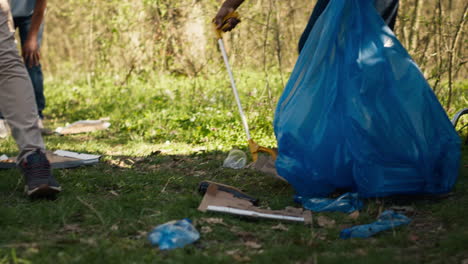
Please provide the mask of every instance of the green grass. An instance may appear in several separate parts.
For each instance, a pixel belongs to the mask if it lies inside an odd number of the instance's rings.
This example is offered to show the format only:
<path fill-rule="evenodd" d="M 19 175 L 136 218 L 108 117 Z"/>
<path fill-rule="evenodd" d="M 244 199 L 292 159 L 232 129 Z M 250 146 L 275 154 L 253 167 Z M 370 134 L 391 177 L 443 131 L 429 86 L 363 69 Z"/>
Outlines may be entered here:
<path fill-rule="evenodd" d="M 468 168 L 463 166 L 455 190 L 448 198 L 440 200 L 412 200 L 405 203 L 415 209 L 409 216 L 414 220 L 410 225 L 366 239 L 341 240 L 338 235 L 342 228 L 373 221 L 380 211 L 397 202 L 387 199 L 369 199 L 356 221 L 343 214 L 335 213 L 320 214 L 337 221 L 334 227 L 322 228 L 315 223 L 311 228 L 300 224 L 282 223 L 288 230 L 273 230 L 278 221 L 250 220 L 227 215 L 196 211 L 201 199 L 196 190 L 199 182 L 207 179 L 233 185 L 261 199 L 261 206 L 277 209 L 295 205 L 292 200 L 293 190 L 286 184 L 251 170 L 233 170 L 222 168 L 222 161 L 233 146 L 246 150 L 243 131 L 239 124 L 229 85 L 224 76 L 192 79 L 166 76 L 148 76 L 141 74 L 123 85 L 113 83 L 112 78 L 96 78 L 90 81 L 69 83 L 51 79 L 47 81 L 47 125 L 53 128 L 82 119 L 110 118 L 112 125 L 108 131 L 69 136 L 48 136 L 46 140 L 48 149 L 60 149 L 103 154 L 102 162 L 95 166 L 53 171 L 65 190 L 56 201 L 30 201 L 23 196 L 21 174 L 15 170 L 0 170 L 0 263 L 231 263 L 236 262 L 279 263 L 459 263 L 468 257 L 468 226 L 466 222 L 466 210 L 468 206 Z M 264 145 L 274 146 L 274 137 L 271 125 L 274 109 L 261 74 L 239 73 L 237 77 L 254 138 Z M 181 249 L 164 252 L 150 246 L 145 235 L 153 227 L 168 221 L 190 217 L 199 231 L 208 226 L 210 232 L 202 233 L 200 241 Z M 17 149 L 12 138 L 0 141 L 2 153 L 14 155 Z M 281 88 L 277 85 L 271 89 L 271 100 L 276 101 Z M 205 218 L 222 218 L 224 224 L 208 224 Z M 247 240 L 260 244 L 262 248 L 253 248 L 246 245 Z M 468 164 L 468 149 L 464 148 L 463 164 Z M 271 83 L 280 83 L 274 74 Z"/>

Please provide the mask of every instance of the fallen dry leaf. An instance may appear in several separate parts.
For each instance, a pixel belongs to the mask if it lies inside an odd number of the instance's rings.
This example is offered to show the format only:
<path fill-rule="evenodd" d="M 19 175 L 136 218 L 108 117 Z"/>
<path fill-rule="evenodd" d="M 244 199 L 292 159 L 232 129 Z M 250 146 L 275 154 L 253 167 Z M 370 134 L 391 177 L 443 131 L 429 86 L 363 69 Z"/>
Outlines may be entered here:
<path fill-rule="evenodd" d="M 284 226 L 284 225 L 280 223 L 277 225 L 272 227 L 271 229 L 275 230 L 284 231 L 288 231 L 288 227 Z"/>
<path fill-rule="evenodd" d="M 356 220 L 359 216 L 360 215 L 359 211 L 355 211 L 350 214 L 349 215 L 350 218 L 354 220 Z"/>
<path fill-rule="evenodd" d="M 317 217 L 317 224 L 321 227 L 330 228 L 335 226 L 336 222 L 336 221 L 327 217 L 321 215 Z"/>
<path fill-rule="evenodd" d="M 63 232 L 67 232 L 78 233 L 82 231 L 82 230 L 78 224 L 68 224 L 64 226 L 61 230 Z"/>
<path fill-rule="evenodd" d="M 132 236 L 136 239 L 141 239 L 147 237 L 148 233 L 147 231 L 143 231 L 139 230 L 135 236 Z"/>
<path fill-rule="evenodd" d="M 247 241 L 252 241 L 256 240 L 256 238 L 253 233 L 248 232 L 244 231 L 237 230 L 236 228 L 231 228 L 231 231 L 240 237 L 242 240 Z"/>
<path fill-rule="evenodd" d="M 206 234 L 212 232 L 212 229 L 208 226 L 203 226 L 201 229 L 201 233 Z"/>
<path fill-rule="evenodd" d="M 255 249 L 259 249 L 262 248 L 262 245 L 253 241 L 247 241 L 243 243 L 245 244 L 244 245 L 251 248 Z"/>
<path fill-rule="evenodd" d="M 111 194 L 115 196 L 119 196 L 119 194 L 115 191 L 111 190 L 110 192 L 109 190 L 110 194 Z"/>
<path fill-rule="evenodd" d="M 225 252 L 227 255 L 231 255 L 238 254 L 240 250 L 239 249 L 235 249 L 233 250 L 229 250 Z"/>
<path fill-rule="evenodd" d="M 224 223 L 222 218 L 202 218 L 201 220 L 206 223 L 209 224 L 216 224 L 227 225 Z"/>

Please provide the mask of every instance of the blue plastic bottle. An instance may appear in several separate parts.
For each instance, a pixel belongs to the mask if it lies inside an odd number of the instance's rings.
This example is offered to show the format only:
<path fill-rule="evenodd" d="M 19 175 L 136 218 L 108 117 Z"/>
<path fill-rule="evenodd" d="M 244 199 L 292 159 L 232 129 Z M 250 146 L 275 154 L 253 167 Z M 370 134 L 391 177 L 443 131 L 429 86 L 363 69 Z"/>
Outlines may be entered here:
<path fill-rule="evenodd" d="M 199 232 L 194 228 L 190 219 L 186 218 L 181 220 L 173 221 L 160 225 L 156 227 L 149 233 L 148 238 L 152 245 L 154 246 L 158 245 L 160 250 L 167 250 L 184 247 L 186 245 L 194 242 L 200 238 Z"/>
<path fill-rule="evenodd" d="M 392 210 L 386 210 L 380 214 L 377 221 L 370 224 L 355 226 L 345 229 L 341 231 L 340 236 L 342 239 L 355 238 L 367 238 L 379 232 L 386 230 L 391 229 L 398 226 L 407 224 L 411 222 L 411 219 L 410 219 L 404 215 L 396 213 Z"/>

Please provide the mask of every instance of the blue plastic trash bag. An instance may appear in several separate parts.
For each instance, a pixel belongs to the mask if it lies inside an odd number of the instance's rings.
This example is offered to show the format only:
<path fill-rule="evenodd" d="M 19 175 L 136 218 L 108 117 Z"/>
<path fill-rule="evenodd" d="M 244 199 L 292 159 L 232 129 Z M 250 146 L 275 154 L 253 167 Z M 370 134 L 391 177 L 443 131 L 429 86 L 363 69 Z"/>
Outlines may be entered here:
<path fill-rule="evenodd" d="M 410 223 L 411 219 L 402 214 L 395 213 L 393 210 L 386 210 L 380 214 L 377 221 L 370 224 L 355 226 L 345 229 L 341 231 L 340 236 L 342 239 L 355 238 L 367 238 L 379 232 L 394 228 L 401 225 L 405 225 Z"/>
<path fill-rule="evenodd" d="M 460 155 L 460 140 L 442 107 L 415 63 L 376 11 L 371 0 L 332 0 L 314 26 L 298 59 L 289 81 L 280 99 L 276 110 L 274 126 L 279 150 L 276 166 L 278 173 L 294 187 L 298 195 L 306 197 L 321 197 L 329 194 L 338 188 L 358 192 L 360 197 L 374 197 L 398 194 L 434 194 L 450 192 L 458 175 Z"/>
<path fill-rule="evenodd" d="M 160 225 L 156 227 L 149 233 L 148 238 L 152 245 L 154 246 L 158 245 L 160 250 L 167 250 L 184 247 L 186 245 L 194 242 L 200 238 L 200 234 L 193 226 L 190 219 L 185 218 L 181 220 L 173 221 Z"/>
<path fill-rule="evenodd" d="M 323 198 L 308 198 L 300 196 L 295 196 L 294 200 L 298 203 L 301 203 L 304 208 L 310 210 L 314 212 L 338 212 L 351 213 L 357 211 L 361 209 L 363 205 L 362 201 L 358 197 L 358 193 L 346 193 L 335 199 Z"/>

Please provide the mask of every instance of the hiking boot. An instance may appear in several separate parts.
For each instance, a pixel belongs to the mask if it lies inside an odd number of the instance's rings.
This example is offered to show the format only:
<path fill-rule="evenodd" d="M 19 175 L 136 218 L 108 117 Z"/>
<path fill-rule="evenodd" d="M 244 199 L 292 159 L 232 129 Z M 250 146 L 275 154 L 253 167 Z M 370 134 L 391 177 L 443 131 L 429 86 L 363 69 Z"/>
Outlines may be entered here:
<path fill-rule="evenodd" d="M 24 160 L 20 162 L 19 166 L 24 174 L 26 184 L 25 187 L 25 192 L 27 196 L 34 199 L 37 198 L 54 198 L 56 194 L 60 192 L 61 188 L 60 186 L 52 174 L 51 166 L 45 154 L 40 150 L 36 150 L 31 154 L 27 156 Z"/>

